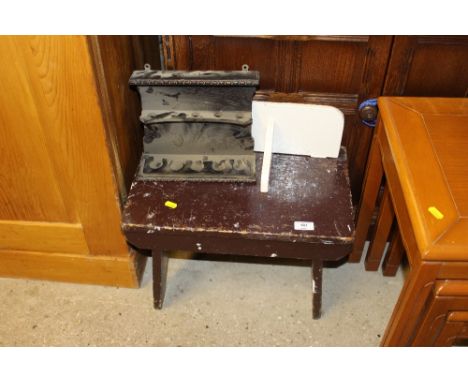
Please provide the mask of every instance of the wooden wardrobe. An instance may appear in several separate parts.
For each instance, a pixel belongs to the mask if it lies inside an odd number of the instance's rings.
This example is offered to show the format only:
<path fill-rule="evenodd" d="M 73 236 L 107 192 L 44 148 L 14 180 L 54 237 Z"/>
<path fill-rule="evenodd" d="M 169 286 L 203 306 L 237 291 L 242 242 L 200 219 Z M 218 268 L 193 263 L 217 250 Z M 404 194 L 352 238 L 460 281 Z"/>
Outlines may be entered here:
<path fill-rule="evenodd" d="M 146 259 L 129 248 L 120 229 L 121 214 L 120 206 L 130 182 L 140 153 L 139 101 L 137 94 L 129 89 L 126 83 L 132 71 L 147 62 L 159 67 L 158 39 L 118 36 L 109 37 L 63 36 L 2 36 L 0 40 L 0 277 L 22 277 L 132 287 L 136 287 Z"/>

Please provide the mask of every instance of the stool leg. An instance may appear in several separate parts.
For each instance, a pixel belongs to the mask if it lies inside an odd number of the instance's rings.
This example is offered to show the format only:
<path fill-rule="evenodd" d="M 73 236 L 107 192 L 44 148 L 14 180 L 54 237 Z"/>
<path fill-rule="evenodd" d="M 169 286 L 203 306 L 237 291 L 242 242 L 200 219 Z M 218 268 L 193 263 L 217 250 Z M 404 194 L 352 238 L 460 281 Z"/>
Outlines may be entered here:
<path fill-rule="evenodd" d="M 365 261 L 365 269 L 368 271 L 377 271 L 380 264 L 393 221 L 394 217 L 394 212 L 390 196 L 388 185 L 385 185 L 384 191 L 380 207 L 379 215 L 376 224 L 375 233 L 368 250 Z"/>
<path fill-rule="evenodd" d="M 384 260 L 382 267 L 383 275 L 386 276 L 395 276 L 403 258 L 404 252 L 405 251 L 399 231 L 397 226 L 393 236 L 389 247 L 388 252 Z"/>
<path fill-rule="evenodd" d="M 322 294 L 322 280 L 323 260 L 314 260 L 312 264 L 312 283 L 313 305 L 313 319 L 319 319 L 321 316 Z"/>
<path fill-rule="evenodd" d="M 374 135 L 369 154 L 361 199 L 355 234 L 355 239 L 352 252 L 349 257 L 349 262 L 360 262 L 365 243 L 371 222 L 373 213 L 375 209 L 376 202 L 383 176 L 383 170 L 380 150 L 375 133 Z"/>
<path fill-rule="evenodd" d="M 153 291 L 154 309 L 162 309 L 164 298 L 166 286 L 167 271 L 168 261 L 167 255 L 161 250 L 153 249 L 152 253 L 153 261 Z"/>

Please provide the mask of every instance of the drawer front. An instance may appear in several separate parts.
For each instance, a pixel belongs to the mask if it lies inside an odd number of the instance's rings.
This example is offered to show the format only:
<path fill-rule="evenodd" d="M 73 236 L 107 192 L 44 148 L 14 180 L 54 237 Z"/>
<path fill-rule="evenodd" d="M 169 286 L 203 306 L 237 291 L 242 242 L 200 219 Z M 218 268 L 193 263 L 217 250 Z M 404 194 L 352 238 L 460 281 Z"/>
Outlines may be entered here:
<path fill-rule="evenodd" d="M 449 346 L 455 342 L 458 338 L 464 338 L 466 331 L 466 325 L 468 325 L 468 280 L 441 280 L 436 283 L 421 324 L 418 330 L 412 345 L 415 346 Z"/>

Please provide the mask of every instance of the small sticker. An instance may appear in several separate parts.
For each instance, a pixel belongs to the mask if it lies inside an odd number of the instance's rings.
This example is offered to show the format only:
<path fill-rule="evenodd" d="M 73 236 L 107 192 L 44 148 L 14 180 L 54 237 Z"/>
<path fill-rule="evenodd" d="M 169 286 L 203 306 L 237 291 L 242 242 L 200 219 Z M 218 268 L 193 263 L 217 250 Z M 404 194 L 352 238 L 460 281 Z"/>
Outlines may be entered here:
<path fill-rule="evenodd" d="M 430 206 L 428 209 L 428 210 L 436 219 L 441 220 L 445 217 L 444 216 L 443 213 L 434 206 Z"/>
<path fill-rule="evenodd" d="M 164 205 L 169 208 L 173 209 L 177 208 L 177 203 L 172 201 L 168 201 L 170 200 L 166 201 Z"/>
<path fill-rule="evenodd" d="M 313 231 L 314 229 L 314 222 L 300 221 L 295 221 L 294 224 L 294 229 L 296 230 L 309 231 Z"/>

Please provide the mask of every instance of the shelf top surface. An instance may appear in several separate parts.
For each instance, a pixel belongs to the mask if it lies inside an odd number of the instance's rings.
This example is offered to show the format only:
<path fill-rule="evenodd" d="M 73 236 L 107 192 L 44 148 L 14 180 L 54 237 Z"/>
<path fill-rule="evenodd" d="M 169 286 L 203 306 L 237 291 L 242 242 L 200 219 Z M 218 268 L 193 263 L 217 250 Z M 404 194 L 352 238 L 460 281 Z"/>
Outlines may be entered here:
<path fill-rule="evenodd" d="M 411 221 L 418 246 L 424 259 L 433 260 L 459 260 L 468 259 L 468 99 L 452 98 L 380 97 L 379 102 L 383 131 L 388 142 Z"/>

